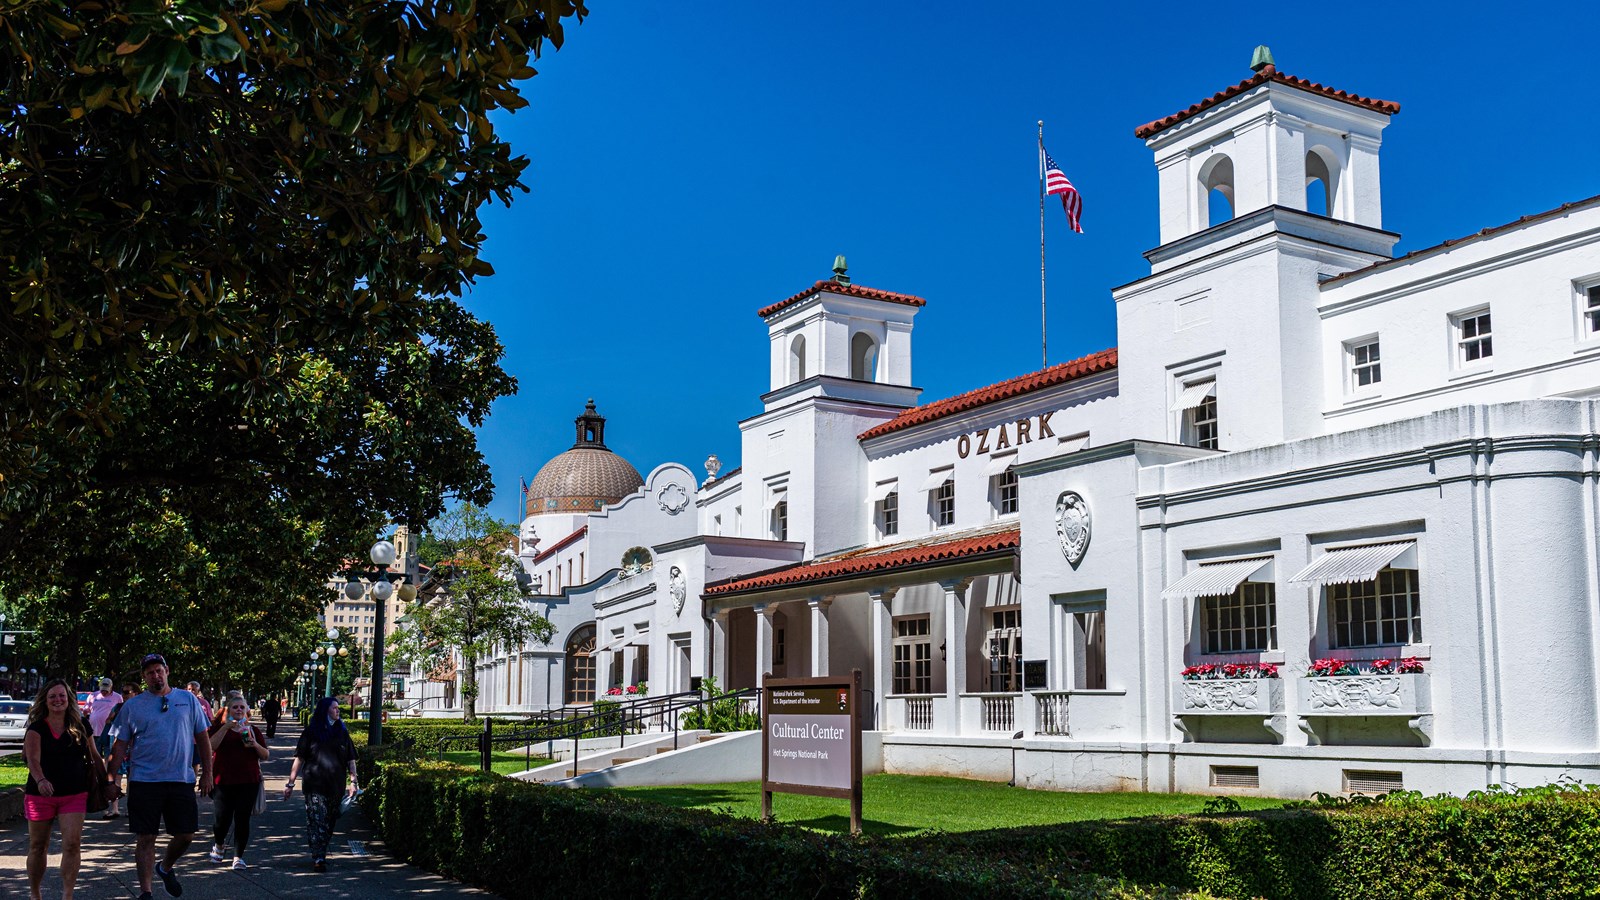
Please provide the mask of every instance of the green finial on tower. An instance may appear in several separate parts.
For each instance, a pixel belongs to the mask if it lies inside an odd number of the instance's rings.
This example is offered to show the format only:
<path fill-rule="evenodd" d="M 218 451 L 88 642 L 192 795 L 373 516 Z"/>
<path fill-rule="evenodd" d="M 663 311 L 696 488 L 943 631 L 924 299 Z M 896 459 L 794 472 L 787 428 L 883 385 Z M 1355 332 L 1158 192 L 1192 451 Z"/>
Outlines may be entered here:
<path fill-rule="evenodd" d="M 1262 69 L 1270 66 L 1275 69 L 1275 62 L 1269 47 L 1266 45 L 1258 45 L 1254 50 L 1250 67 L 1253 71 L 1260 72 Z"/>
<path fill-rule="evenodd" d="M 844 284 L 850 284 L 850 279 L 846 273 L 847 270 L 846 257 L 841 254 L 836 256 L 832 269 L 834 274 L 832 279 L 835 283 Z"/>

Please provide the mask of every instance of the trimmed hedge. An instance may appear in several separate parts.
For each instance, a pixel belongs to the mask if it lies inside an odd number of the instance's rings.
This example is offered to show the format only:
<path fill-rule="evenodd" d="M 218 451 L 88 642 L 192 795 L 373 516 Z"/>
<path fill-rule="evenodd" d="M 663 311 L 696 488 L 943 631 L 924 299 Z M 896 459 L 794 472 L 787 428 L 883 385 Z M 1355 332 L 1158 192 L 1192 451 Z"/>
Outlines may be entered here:
<path fill-rule="evenodd" d="M 390 852 L 421 867 L 515 898 L 597 893 L 646 897 L 763 897 L 771 900 L 833 898 L 966 898 L 982 896 L 1025 898 L 1178 899 L 1178 891 L 1117 884 L 1103 878 L 1062 872 L 1049 877 L 996 860 L 892 840 L 819 834 L 797 827 L 669 807 L 614 795 L 531 784 L 448 764 L 386 762 L 363 796 L 364 809 L 377 825 Z"/>
<path fill-rule="evenodd" d="M 914 847 L 1000 859 L 1047 877 L 1059 869 L 1094 872 L 1232 897 L 1307 900 L 1414 898 L 1571 898 L 1600 896 L 1600 791 L 1571 787 L 1514 792 L 1479 792 L 1466 799 L 1394 794 L 1383 802 L 1318 806 L 1214 816 L 1155 817 L 1111 822 L 1085 822 L 953 835 L 917 836 L 903 839 Z"/>

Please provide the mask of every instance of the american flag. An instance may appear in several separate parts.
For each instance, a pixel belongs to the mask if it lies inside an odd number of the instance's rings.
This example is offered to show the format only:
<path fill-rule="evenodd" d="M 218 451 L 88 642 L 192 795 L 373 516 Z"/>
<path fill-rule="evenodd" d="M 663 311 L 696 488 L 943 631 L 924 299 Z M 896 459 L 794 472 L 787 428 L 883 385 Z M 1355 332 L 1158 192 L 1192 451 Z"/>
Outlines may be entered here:
<path fill-rule="evenodd" d="M 1076 233 L 1083 233 L 1080 221 L 1082 209 L 1082 200 L 1081 195 L 1068 179 L 1048 153 L 1044 151 L 1045 173 L 1045 186 L 1046 194 L 1053 195 L 1059 194 L 1071 228 Z"/>

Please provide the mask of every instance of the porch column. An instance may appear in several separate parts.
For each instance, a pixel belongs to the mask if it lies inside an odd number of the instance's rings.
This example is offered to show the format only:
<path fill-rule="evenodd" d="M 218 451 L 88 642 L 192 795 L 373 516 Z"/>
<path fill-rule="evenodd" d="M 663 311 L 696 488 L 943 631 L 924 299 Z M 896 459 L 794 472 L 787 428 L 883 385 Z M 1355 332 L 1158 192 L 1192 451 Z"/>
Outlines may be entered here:
<path fill-rule="evenodd" d="M 813 597 L 808 599 L 807 604 L 810 611 L 810 632 L 811 638 L 810 671 L 811 677 L 821 677 L 829 674 L 829 610 L 833 597 Z"/>
<path fill-rule="evenodd" d="M 887 701 L 892 685 L 892 602 L 898 588 L 882 589 L 871 589 L 867 591 L 871 604 L 872 626 L 871 667 L 873 680 L 872 687 L 877 714 L 875 718 L 876 728 L 887 731 Z"/>
<path fill-rule="evenodd" d="M 960 732 L 960 694 L 967 689 L 966 640 L 967 592 L 972 580 L 968 579 L 940 580 L 939 585 L 944 590 L 945 604 L 944 640 L 945 644 L 946 694 L 954 720 L 954 731 Z"/>
<path fill-rule="evenodd" d="M 638 648 L 631 644 L 627 644 L 621 649 L 622 657 L 621 681 L 623 686 L 635 683 L 634 670 L 637 657 Z"/>
<path fill-rule="evenodd" d="M 729 658 L 730 612 L 727 608 L 714 611 L 710 617 L 712 637 L 711 642 L 711 658 L 706 672 L 717 679 L 722 686 L 730 684 Z"/>
<path fill-rule="evenodd" d="M 763 686 L 766 675 L 770 672 L 774 631 L 772 617 L 778 610 L 775 604 L 762 603 L 752 607 L 756 617 L 755 677 L 757 687 Z"/>

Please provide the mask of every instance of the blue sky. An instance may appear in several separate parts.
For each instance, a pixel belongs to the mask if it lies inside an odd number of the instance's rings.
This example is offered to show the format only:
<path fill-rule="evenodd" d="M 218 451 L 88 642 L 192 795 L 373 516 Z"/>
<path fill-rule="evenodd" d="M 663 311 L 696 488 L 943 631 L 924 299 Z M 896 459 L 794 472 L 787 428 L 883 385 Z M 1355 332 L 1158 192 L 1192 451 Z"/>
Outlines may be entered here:
<path fill-rule="evenodd" d="M 496 403 L 479 439 L 496 481 L 496 514 L 515 514 L 519 482 L 573 442 L 572 420 L 591 396 L 608 420 L 607 443 L 644 473 L 664 461 L 684 462 L 697 472 L 708 453 L 738 465 L 738 421 L 758 412 L 767 381 L 765 328 L 754 312 L 827 276 L 835 253 L 847 254 L 854 283 L 926 297 L 914 334 L 914 380 L 927 402 L 1040 368 L 1036 120 L 1044 119 L 1046 146 L 1085 196 L 1084 235 L 1072 235 L 1054 198 L 1048 207 L 1050 363 L 1116 345 L 1111 288 L 1149 273 L 1141 253 L 1157 245 L 1156 178 L 1151 155 L 1132 130 L 1248 77 L 1252 48 L 1268 43 L 1282 72 L 1402 104 L 1382 147 L 1384 228 L 1402 233 L 1399 254 L 1600 193 L 1600 127 L 1593 42 L 1600 16 L 1592 4 L 1535 4 L 1509 17 L 1506 6 L 1272 4 L 1213 8 L 1187 4 L 860 2 L 658 4 L 593 0 L 591 14 L 523 87 L 532 107 L 498 118 L 498 128 L 529 159 L 528 195 L 485 210 L 486 257 L 498 271 L 464 299 L 471 311 L 495 324 L 521 392 Z"/>

